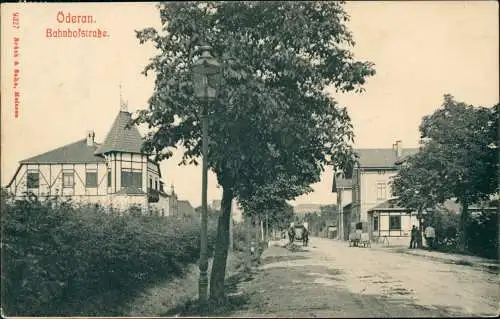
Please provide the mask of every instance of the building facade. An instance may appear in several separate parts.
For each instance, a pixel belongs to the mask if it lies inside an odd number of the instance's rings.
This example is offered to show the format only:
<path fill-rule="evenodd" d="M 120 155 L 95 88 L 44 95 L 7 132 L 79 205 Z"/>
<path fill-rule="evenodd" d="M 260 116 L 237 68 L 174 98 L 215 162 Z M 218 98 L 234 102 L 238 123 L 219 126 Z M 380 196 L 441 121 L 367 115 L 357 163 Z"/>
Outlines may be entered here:
<path fill-rule="evenodd" d="M 143 140 L 136 126 L 128 126 L 131 120 L 131 114 L 127 110 L 126 104 L 122 102 L 120 110 L 110 130 L 102 144 L 95 142 L 95 132 L 89 131 L 84 139 L 78 141 L 21 161 L 17 170 L 7 186 L 10 192 L 19 198 L 32 194 L 42 198 L 49 196 L 57 196 L 69 199 L 77 203 L 93 203 L 120 210 L 127 210 L 134 206 L 142 212 L 153 212 L 166 216 L 174 212 L 176 207 L 177 197 L 173 189 L 169 195 L 165 190 L 159 164 L 142 152 Z"/>
<path fill-rule="evenodd" d="M 337 194 L 337 204 L 339 208 L 339 226 L 344 229 L 339 229 L 339 239 L 346 240 L 349 233 L 358 228 L 362 228 L 364 232 L 368 232 L 370 236 L 382 234 L 393 237 L 406 237 L 412 225 L 418 225 L 416 214 L 403 208 L 394 209 L 390 180 L 397 174 L 398 168 L 397 163 L 417 152 L 418 148 L 403 148 L 401 141 L 397 141 L 392 148 L 382 149 L 355 149 L 359 160 L 351 172 L 335 172 L 332 191 Z M 383 208 L 388 211 L 382 213 Z M 376 211 L 371 210 L 377 207 Z"/>
<path fill-rule="evenodd" d="M 349 235 L 350 227 L 350 217 L 352 202 L 352 180 L 351 175 L 347 175 L 343 172 L 335 172 L 334 178 L 332 192 L 337 194 L 337 207 L 338 211 L 337 232 L 337 239 L 342 240 L 347 240 Z"/>

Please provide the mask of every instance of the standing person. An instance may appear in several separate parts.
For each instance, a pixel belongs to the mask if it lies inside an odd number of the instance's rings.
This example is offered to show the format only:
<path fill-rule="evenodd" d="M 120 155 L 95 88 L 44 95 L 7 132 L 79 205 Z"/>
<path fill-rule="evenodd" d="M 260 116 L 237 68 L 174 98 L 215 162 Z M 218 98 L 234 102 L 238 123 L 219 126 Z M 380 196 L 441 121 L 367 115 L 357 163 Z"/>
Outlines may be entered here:
<path fill-rule="evenodd" d="M 424 235 L 426 239 L 427 244 L 430 250 L 434 248 L 435 240 L 435 229 L 431 226 L 430 225 L 426 227 L 424 231 Z"/>
<path fill-rule="evenodd" d="M 308 246 L 309 234 L 308 230 L 305 226 L 304 228 L 302 236 L 303 238 L 303 244 L 304 246 Z"/>
<path fill-rule="evenodd" d="M 288 231 L 289 240 L 289 244 L 292 245 L 294 243 L 295 235 L 295 230 L 293 224 L 292 224 Z"/>
<path fill-rule="evenodd" d="M 411 237 L 410 244 L 409 248 L 415 248 L 416 244 L 417 229 L 415 225 L 413 225 L 411 231 Z"/>

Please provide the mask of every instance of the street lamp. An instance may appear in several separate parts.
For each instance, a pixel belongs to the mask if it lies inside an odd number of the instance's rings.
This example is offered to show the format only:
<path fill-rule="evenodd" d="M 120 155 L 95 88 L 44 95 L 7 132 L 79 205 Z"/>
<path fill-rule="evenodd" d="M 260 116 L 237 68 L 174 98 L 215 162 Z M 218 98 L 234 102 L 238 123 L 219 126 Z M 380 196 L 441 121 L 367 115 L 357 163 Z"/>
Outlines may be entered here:
<path fill-rule="evenodd" d="M 192 78 L 194 94 L 203 103 L 201 116 L 202 120 L 202 207 L 201 220 L 200 243 L 200 257 L 199 268 L 200 272 L 199 283 L 199 298 L 200 310 L 202 315 L 206 314 L 207 304 L 208 278 L 207 271 L 208 267 L 207 226 L 207 183 L 208 163 L 207 159 L 208 149 L 208 103 L 216 97 L 219 84 L 221 65 L 211 54 L 211 46 L 201 46 L 201 54 L 197 60 L 193 62 L 192 69 Z"/>

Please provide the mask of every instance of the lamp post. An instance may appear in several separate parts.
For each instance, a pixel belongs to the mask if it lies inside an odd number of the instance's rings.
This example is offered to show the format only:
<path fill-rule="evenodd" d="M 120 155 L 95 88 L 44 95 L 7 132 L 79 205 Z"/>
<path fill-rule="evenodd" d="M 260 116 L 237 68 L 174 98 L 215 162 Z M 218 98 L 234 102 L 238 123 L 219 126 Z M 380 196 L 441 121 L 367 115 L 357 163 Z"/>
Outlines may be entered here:
<path fill-rule="evenodd" d="M 201 54 L 197 60 L 193 62 L 192 69 L 192 79 L 195 96 L 202 101 L 202 110 L 201 114 L 202 124 L 202 208 L 201 219 L 200 242 L 200 255 L 199 268 L 200 272 L 199 283 L 199 302 L 201 315 L 205 315 L 207 308 L 208 276 L 207 271 L 208 267 L 207 228 L 207 183 L 208 163 L 207 159 L 208 151 L 208 105 L 210 101 L 214 100 L 217 94 L 217 90 L 219 83 L 221 65 L 211 54 L 211 46 L 201 46 Z"/>

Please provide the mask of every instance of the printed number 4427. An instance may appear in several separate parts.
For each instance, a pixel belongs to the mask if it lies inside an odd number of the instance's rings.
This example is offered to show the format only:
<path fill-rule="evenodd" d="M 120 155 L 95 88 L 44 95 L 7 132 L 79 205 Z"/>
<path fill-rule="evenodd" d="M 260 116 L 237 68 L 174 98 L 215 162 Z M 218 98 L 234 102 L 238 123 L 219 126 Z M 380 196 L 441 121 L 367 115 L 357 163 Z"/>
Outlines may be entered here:
<path fill-rule="evenodd" d="M 19 29 L 19 12 L 14 12 L 12 16 L 12 25 L 14 28 Z"/>

